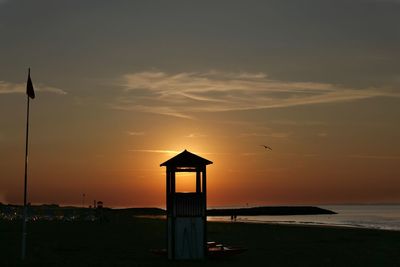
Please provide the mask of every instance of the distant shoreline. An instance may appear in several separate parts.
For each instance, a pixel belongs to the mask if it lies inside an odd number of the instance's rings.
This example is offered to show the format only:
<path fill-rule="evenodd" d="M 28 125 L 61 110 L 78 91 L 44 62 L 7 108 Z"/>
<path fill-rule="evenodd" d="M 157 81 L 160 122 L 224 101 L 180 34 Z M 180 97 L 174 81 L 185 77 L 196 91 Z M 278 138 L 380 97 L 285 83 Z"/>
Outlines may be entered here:
<path fill-rule="evenodd" d="M 207 216 L 259 216 L 266 215 L 270 216 L 279 215 L 312 215 L 337 214 L 330 210 L 312 206 L 260 206 L 262 207 L 240 208 L 207 209 Z M 51 214 L 56 212 L 58 215 L 74 212 L 85 212 L 93 210 L 99 210 L 96 208 L 92 208 L 68 206 L 65 207 L 54 204 L 45 204 L 43 205 L 33 205 L 29 207 L 30 215 L 45 214 Z M 124 208 L 120 209 L 110 208 L 101 208 L 104 213 L 111 215 L 165 215 L 166 213 L 165 209 L 155 208 Z M 22 212 L 22 206 L 20 205 L 0 204 L 0 213 L 18 213 Z"/>
<path fill-rule="evenodd" d="M 231 209 L 211 209 L 207 211 L 207 215 L 210 216 L 259 216 L 266 215 L 270 216 L 279 215 L 316 215 L 337 214 L 333 211 L 312 206 L 264 206 L 262 207 L 243 208 Z"/>

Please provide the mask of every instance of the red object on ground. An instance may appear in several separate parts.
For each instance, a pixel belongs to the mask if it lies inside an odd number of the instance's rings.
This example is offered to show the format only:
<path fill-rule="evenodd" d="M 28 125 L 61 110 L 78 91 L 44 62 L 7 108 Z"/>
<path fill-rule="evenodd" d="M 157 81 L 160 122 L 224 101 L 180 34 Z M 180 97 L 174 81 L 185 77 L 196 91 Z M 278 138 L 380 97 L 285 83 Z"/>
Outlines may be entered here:
<path fill-rule="evenodd" d="M 244 252 L 248 250 L 245 248 L 240 247 L 224 246 L 223 244 L 215 242 L 211 241 L 213 242 L 207 242 L 208 250 L 208 254 L 206 255 L 210 258 L 220 258 L 227 257 L 243 253 Z M 167 254 L 167 250 L 165 249 L 153 249 L 149 251 L 156 255 L 162 256 L 166 256 Z"/>

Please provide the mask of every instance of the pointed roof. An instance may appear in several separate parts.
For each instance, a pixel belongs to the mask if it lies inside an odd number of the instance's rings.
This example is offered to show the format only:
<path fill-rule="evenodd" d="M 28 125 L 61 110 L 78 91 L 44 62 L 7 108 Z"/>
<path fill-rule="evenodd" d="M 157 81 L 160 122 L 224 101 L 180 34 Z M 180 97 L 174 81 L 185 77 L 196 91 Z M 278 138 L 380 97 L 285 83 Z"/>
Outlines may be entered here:
<path fill-rule="evenodd" d="M 184 167 L 196 167 L 203 166 L 214 163 L 210 161 L 201 157 L 190 152 L 185 149 L 184 151 L 172 158 L 168 160 L 161 164 L 159 165 L 161 166 L 165 166 Z"/>

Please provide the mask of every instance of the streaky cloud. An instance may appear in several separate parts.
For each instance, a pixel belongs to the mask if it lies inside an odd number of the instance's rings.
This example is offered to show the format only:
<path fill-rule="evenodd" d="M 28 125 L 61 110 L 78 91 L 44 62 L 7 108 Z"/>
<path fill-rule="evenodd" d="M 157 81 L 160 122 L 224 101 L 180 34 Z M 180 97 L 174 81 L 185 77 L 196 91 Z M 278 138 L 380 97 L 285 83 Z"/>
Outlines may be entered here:
<path fill-rule="evenodd" d="M 178 154 L 183 151 L 171 150 L 161 150 L 145 149 L 132 149 L 128 151 L 131 152 L 136 152 L 153 153 L 170 154 Z"/>
<path fill-rule="evenodd" d="M 144 136 L 145 134 L 145 132 L 138 132 L 132 131 L 128 131 L 127 134 L 131 136 Z"/>
<path fill-rule="evenodd" d="M 191 133 L 183 137 L 190 138 L 200 138 L 207 137 L 207 135 L 203 134 L 193 133 Z"/>
<path fill-rule="evenodd" d="M 248 137 L 252 138 L 263 137 L 280 138 L 288 138 L 290 135 L 290 133 L 284 132 L 275 132 L 263 133 L 253 132 L 249 132 L 247 133 L 243 133 L 238 136 L 246 138 Z"/>
<path fill-rule="evenodd" d="M 161 115 L 171 116 L 174 117 L 186 119 L 193 119 L 193 117 L 175 110 L 173 108 L 167 107 L 148 106 L 144 105 L 138 105 L 132 104 L 133 105 L 128 104 L 133 102 L 122 100 L 120 97 L 118 102 L 108 105 L 113 109 L 127 111 L 132 111 L 132 110 Z"/>
<path fill-rule="evenodd" d="M 179 150 L 173 150 L 147 149 L 130 149 L 129 152 L 134 152 L 149 153 L 168 154 L 174 154 L 172 155 L 178 154 L 182 152 L 182 150 L 178 151 Z M 202 152 L 194 151 L 194 153 L 201 155 L 215 155 L 217 154 L 224 155 L 228 153 L 220 153 L 206 152 Z"/>
<path fill-rule="evenodd" d="M 0 81 L 0 94 L 7 94 L 22 93 L 26 93 L 26 83 L 11 83 L 3 81 Z M 62 95 L 67 94 L 64 90 L 58 88 L 40 84 L 38 85 L 35 84 L 34 87 L 35 91 L 53 93 Z"/>
<path fill-rule="evenodd" d="M 133 110 L 142 112 L 158 114 L 194 120 L 196 113 L 267 109 L 274 108 L 284 108 L 303 105 L 310 105 L 353 101 L 378 97 L 399 97 L 400 93 L 384 88 L 372 88 L 356 89 L 328 83 L 314 82 L 297 82 L 276 80 L 269 78 L 267 74 L 261 73 L 251 73 L 243 72 L 237 73 L 217 71 L 201 72 L 184 72 L 172 74 L 159 71 L 143 71 L 124 75 L 119 79 L 119 84 L 123 89 L 113 103 L 112 108 L 124 110 Z"/>
<path fill-rule="evenodd" d="M 400 160 L 400 156 L 396 156 L 382 155 L 368 155 L 358 154 L 354 154 L 352 155 L 348 155 L 348 157 L 353 158 L 363 159 L 382 160 Z"/>

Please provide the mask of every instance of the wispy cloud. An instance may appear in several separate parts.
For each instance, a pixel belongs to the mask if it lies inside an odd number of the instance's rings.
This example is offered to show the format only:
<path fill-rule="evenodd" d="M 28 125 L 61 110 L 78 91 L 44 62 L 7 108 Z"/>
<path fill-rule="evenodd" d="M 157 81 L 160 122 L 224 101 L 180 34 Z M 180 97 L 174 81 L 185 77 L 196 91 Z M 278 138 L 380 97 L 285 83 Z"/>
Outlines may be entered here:
<path fill-rule="evenodd" d="M 191 133 L 183 137 L 190 138 L 200 138 L 207 137 L 207 135 L 203 134 L 193 133 Z"/>
<path fill-rule="evenodd" d="M 179 150 L 171 150 L 153 149 L 130 149 L 129 152 L 134 152 L 149 153 L 168 154 L 172 155 L 171 154 L 175 155 L 180 153 L 184 150 L 177 151 Z M 191 152 L 200 155 L 217 155 L 215 154 L 224 155 L 228 153 L 220 153 L 208 152 L 190 151 Z"/>
<path fill-rule="evenodd" d="M 290 136 L 290 133 L 284 132 L 277 132 L 265 133 L 252 132 L 248 133 L 244 133 L 240 134 L 240 137 L 263 137 L 280 138 L 286 138 Z"/>
<path fill-rule="evenodd" d="M 131 152 L 136 152 L 153 153 L 170 154 L 177 154 L 182 152 L 183 151 L 171 150 L 159 150 L 143 149 L 132 149 L 128 151 Z"/>
<path fill-rule="evenodd" d="M 11 83 L 3 81 L 0 81 L 0 94 L 24 93 L 26 93 L 26 83 Z M 63 90 L 58 88 L 40 84 L 34 86 L 35 91 L 44 92 L 46 92 L 58 94 L 65 94 L 67 93 Z"/>
<path fill-rule="evenodd" d="M 133 136 L 141 136 L 145 135 L 145 132 L 138 132 L 132 131 L 128 131 L 127 134 Z"/>
<path fill-rule="evenodd" d="M 376 88 L 354 89 L 327 83 L 307 82 L 290 82 L 275 80 L 262 73 L 234 73 L 213 71 L 201 73 L 197 72 L 184 72 L 175 74 L 154 71 L 140 72 L 125 75 L 120 79 L 120 84 L 123 88 L 123 92 L 113 104 L 114 109 L 135 110 L 144 112 L 160 114 L 184 118 L 193 118 L 197 112 L 216 112 L 290 107 L 294 106 L 351 101 L 382 96 L 392 97 L 400 95 L 391 91 Z"/>
<path fill-rule="evenodd" d="M 349 155 L 347 156 L 351 158 L 368 159 L 386 160 L 400 160 L 400 156 L 396 156 L 378 155 L 367 155 L 359 154 L 355 154 L 353 155 Z"/>
<path fill-rule="evenodd" d="M 280 125 L 289 126 L 323 126 L 327 124 L 326 122 L 318 121 L 302 121 L 284 120 L 272 120 L 271 123 Z"/>

